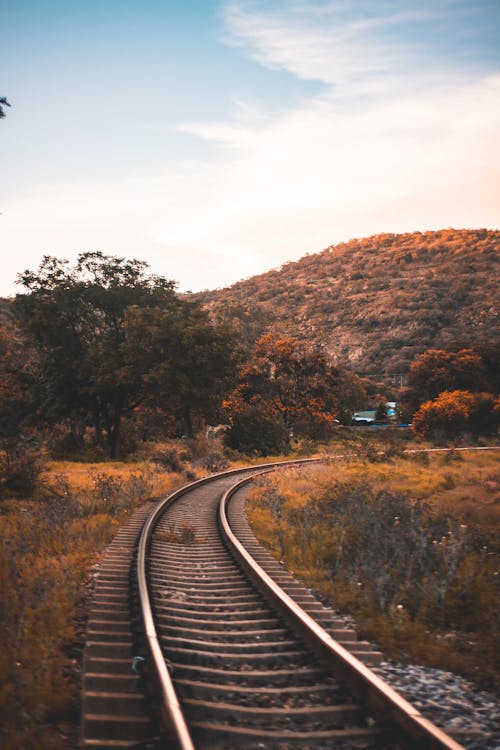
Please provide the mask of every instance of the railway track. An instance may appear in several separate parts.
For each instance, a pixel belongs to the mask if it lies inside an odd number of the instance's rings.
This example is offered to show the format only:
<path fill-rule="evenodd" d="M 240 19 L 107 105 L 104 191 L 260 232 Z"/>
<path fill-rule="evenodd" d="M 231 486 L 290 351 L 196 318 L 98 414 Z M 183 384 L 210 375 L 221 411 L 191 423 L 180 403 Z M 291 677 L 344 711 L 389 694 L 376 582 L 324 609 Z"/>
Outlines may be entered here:
<path fill-rule="evenodd" d="M 257 543 L 246 521 L 244 506 L 248 482 L 264 469 L 260 466 L 199 481 L 178 491 L 153 509 L 141 509 L 111 546 L 102 567 L 90 617 L 84 663 L 81 748 L 180 748 L 184 750 L 218 748 L 286 750 L 293 748 L 373 748 L 395 750 L 410 748 L 460 750 L 461 746 L 431 724 L 368 669 L 380 656 L 369 644 L 358 641 L 356 634 L 291 576 Z"/>

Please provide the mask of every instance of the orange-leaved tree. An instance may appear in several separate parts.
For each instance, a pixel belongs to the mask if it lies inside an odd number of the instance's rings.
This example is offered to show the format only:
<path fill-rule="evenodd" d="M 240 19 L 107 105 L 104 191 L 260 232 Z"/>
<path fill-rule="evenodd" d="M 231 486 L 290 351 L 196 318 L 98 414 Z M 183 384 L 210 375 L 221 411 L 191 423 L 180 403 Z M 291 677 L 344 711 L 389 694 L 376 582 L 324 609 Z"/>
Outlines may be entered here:
<path fill-rule="evenodd" d="M 317 349 L 309 351 L 295 339 L 278 333 L 268 333 L 258 340 L 251 360 L 242 368 L 238 385 L 225 403 L 229 418 L 233 424 L 250 409 L 257 409 L 274 420 L 279 419 L 290 433 L 306 435 L 316 439 L 328 433 L 340 413 L 357 408 L 364 402 L 364 389 L 358 378 L 329 363 L 324 353 Z"/>
<path fill-rule="evenodd" d="M 472 392 L 491 391 L 490 385 L 487 373 L 481 355 L 471 348 L 464 348 L 457 350 L 429 349 L 419 356 L 411 365 L 408 377 L 408 400 L 415 411 L 423 402 L 434 399 L 442 392 L 459 390 Z"/>
<path fill-rule="evenodd" d="M 498 428 L 500 417 L 500 400 L 490 393 L 473 393 L 463 390 L 443 391 L 437 398 L 424 402 L 414 415 L 412 427 L 414 432 L 420 437 L 427 438 L 452 437 L 464 431 L 469 431 L 475 434 L 485 434 Z"/>

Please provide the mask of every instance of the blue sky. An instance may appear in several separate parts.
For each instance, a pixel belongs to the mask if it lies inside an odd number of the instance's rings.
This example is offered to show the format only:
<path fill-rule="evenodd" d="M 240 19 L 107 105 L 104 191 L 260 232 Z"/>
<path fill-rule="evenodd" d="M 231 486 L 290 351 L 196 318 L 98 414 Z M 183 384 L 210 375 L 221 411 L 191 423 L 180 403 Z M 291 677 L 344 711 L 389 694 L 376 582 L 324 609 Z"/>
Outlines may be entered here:
<path fill-rule="evenodd" d="M 500 3 L 496 0 L 310 0 L 246 2 L 178 2 L 154 0 L 0 0 L 0 92 L 13 104 L 0 126 L 0 255 L 2 262 L 0 294 L 13 294 L 16 273 L 37 266 L 44 253 L 73 259 L 80 250 L 98 250 L 148 261 L 152 271 L 177 280 L 182 290 L 220 287 L 337 242 L 382 231 L 395 232 L 448 227 L 500 227 Z"/>

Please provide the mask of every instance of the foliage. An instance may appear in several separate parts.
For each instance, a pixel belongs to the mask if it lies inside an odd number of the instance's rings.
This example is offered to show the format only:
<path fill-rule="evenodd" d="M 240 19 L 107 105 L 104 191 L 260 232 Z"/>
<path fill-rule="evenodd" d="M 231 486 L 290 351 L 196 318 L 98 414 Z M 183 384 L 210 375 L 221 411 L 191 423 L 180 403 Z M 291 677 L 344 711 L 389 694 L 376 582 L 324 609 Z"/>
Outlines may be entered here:
<path fill-rule="evenodd" d="M 214 472 L 222 471 L 228 467 L 229 462 L 220 439 L 216 437 L 208 437 L 200 433 L 195 438 L 188 440 L 186 444 L 193 467 Z"/>
<path fill-rule="evenodd" d="M 129 261 L 95 252 L 80 254 L 74 269 L 68 263 L 46 255 L 37 272 L 26 271 L 18 278 L 27 293 L 17 295 L 13 305 L 14 312 L 37 348 L 42 365 L 44 416 L 49 421 L 69 420 L 76 445 L 82 444 L 85 424 L 93 424 L 98 445 L 103 443 L 103 430 L 106 434 L 109 453 L 114 459 L 119 455 L 122 418 L 129 413 L 140 400 L 141 382 L 136 373 L 126 366 L 123 354 L 123 323 L 126 309 L 133 304 L 156 305 L 175 305 L 173 282 L 145 275 L 146 264 L 135 260 Z"/>
<path fill-rule="evenodd" d="M 188 545 L 192 545 L 196 540 L 197 531 L 195 527 L 183 523 L 179 528 L 174 523 L 168 524 L 168 526 L 166 531 L 155 532 L 155 539 L 159 541 L 163 541 L 176 544 Z"/>
<path fill-rule="evenodd" d="M 474 381 L 469 378 L 469 384 L 463 388 L 472 391 L 485 390 L 489 392 L 500 393 L 500 340 L 497 340 L 494 329 L 492 335 L 478 339 L 470 340 L 461 339 L 450 342 L 445 348 L 446 352 L 458 354 L 464 350 L 468 350 L 478 357 L 480 361 L 478 373 L 479 378 Z"/>
<path fill-rule="evenodd" d="M 193 415 L 207 419 L 216 418 L 220 403 L 235 375 L 236 361 L 232 351 L 232 335 L 224 326 L 211 324 L 206 312 L 196 302 L 178 301 L 176 306 L 165 309 L 132 307 L 127 311 L 124 327 L 126 360 L 130 367 L 141 375 L 147 402 L 167 412 L 177 413 L 181 418 L 186 436 L 193 437 Z"/>
<path fill-rule="evenodd" d="M 242 299 L 237 302 L 231 301 L 217 308 L 215 318 L 217 322 L 232 332 L 235 337 L 238 354 L 243 361 L 248 357 L 248 352 L 253 350 L 258 339 L 262 337 L 264 330 L 271 330 L 275 328 L 277 315 L 275 310 L 266 308 L 250 300 Z M 195 298 L 203 298 L 203 295 L 194 295 Z"/>
<path fill-rule="evenodd" d="M 412 429 L 419 437 L 440 439 L 444 437 L 448 438 L 467 431 L 476 435 L 490 433 L 496 430 L 500 423 L 500 400 L 489 393 L 473 393 L 463 390 L 443 391 L 434 400 L 423 403 L 413 417 Z"/>
<path fill-rule="evenodd" d="M 348 374 L 329 364 L 322 351 L 309 351 L 300 346 L 298 340 L 269 332 L 257 341 L 254 352 L 248 364 L 243 367 L 237 387 L 225 404 L 232 421 L 237 415 L 248 411 L 248 407 L 257 407 L 262 413 L 259 418 L 255 410 L 250 411 L 243 423 L 240 419 L 238 429 L 251 430 L 250 420 L 259 419 L 265 423 L 264 414 L 278 416 L 289 431 L 317 438 L 326 435 L 331 429 L 337 414 L 343 414 L 362 404 L 364 392 L 361 382 L 356 376 Z M 271 424 L 268 418 L 267 423 L 270 428 Z"/>
<path fill-rule="evenodd" d="M 117 458 L 120 453 L 123 420 L 130 417 L 139 405 L 147 404 L 150 409 L 160 408 L 169 413 L 180 410 L 188 435 L 192 433 L 191 414 L 193 410 L 205 417 L 213 411 L 232 371 L 229 336 L 219 327 L 212 326 L 207 315 L 197 303 L 180 299 L 175 293 L 173 282 L 160 277 L 146 275 L 147 264 L 137 260 L 128 260 L 93 252 L 79 255 L 74 269 L 66 262 L 46 255 L 37 272 L 25 271 L 19 278 L 27 293 L 17 295 L 12 308 L 36 349 L 40 363 L 38 383 L 40 414 L 48 424 L 68 421 L 74 446 L 82 448 L 87 429 L 92 426 L 98 447 L 106 447 L 109 457 Z"/>
<path fill-rule="evenodd" d="M 290 442 L 289 431 L 283 420 L 281 415 L 270 412 L 256 406 L 249 406 L 235 413 L 232 419 L 231 428 L 225 438 L 226 445 L 230 448 L 250 455 L 255 454 L 263 456 L 277 454 L 287 454 L 290 449 Z"/>
<path fill-rule="evenodd" d="M 152 452 L 151 457 L 151 461 L 160 466 L 165 470 L 170 472 L 179 473 L 182 471 L 183 465 L 182 456 L 179 450 L 176 446 L 167 444 L 168 445 L 161 445 Z"/>
<path fill-rule="evenodd" d="M 35 437 L 28 438 L 25 433 L 32 427 L 36 418 L 35 407 L 36 396 L 35 377 L 37 362 L 16 326 L 9 316 L 4 316 L 0 328 L 0 498 L 10 495 L 31 497 L 42 473 L 44 460 Z"/>
<path fill-rule="evenodd" d="M 430 515 L 426 506 L 418 502 L 409 503 L 407 496 L 385 490 L 375 491 L 367 484 L 330 486 L 317 506 L 324 523 L 335 532 L 323 548 L 323 563 L 329 567 L 334 580 L 339 577 L 353 587 L 370 587 L 369 595 L 380 611 L 388 613 L 394 608 L 406 610 L 410 618 L 420 617 L 434 621 L 445 617 L 445 599 L 458 567 L 466 554 L 471 543 L 460 530 L 460 525 L 450 519 Z M 461 630 L 462 623 L 443 622 L 446 627 L 459 626 Z"/>
<path fill-rule="evenodd" d="M 387 418 L 387 408 L 385 402 L 380 401 L 377 406 L 375 416 L 375 421 L 378 423 L 384 423 Z"/>
<path fill-rule="evenodd" d="M 17 440 L 14 450 L 10 444 L 8 450 L 0 451 L 0 499 L 7 497 L 17 497 L 32 498 L 41 481 L 45 468 L 46 460 L 42 452 L 28 442 Z"/>
<path fill-rule="evenodd" d="M 480 355 L 472 349 L 468 348 L 454 351 L 432 349 L 428 350 L 418 357 L 411 365 L 408 376 L 409 398 L 416 410 L 421 403 L 437 398 L 443 391 L 464 391 L 477 392 L 490 390 L 487 373 Z"/>
<path fill-rule="evenodd" d="M 249 333 L 249 342 L 273 330 L 307 343 L 312 348 L 320 344 L 329 359 L 346 363 L 359 374 L 399 386 L 414 359 L 428 348 L 443 349 L 459 339 L 462 348 L 474 348 L 474 342 L 483 339 L 499 342 L 496 302 L 500 275 L 498 271 L 500 231 L 443 229 L 438 231 L 400 234 L 381 234 L 336 245 L 266 273 L 240 282 L 230 287 L 197 295 L 209 308 L 212 315 L 226 320 L 226 311 L 244 309 L 237 322 L 241 330 Z"/>
<path fill-rule="evenodd" d="M 483 368 L 485 372 L 488 385 L 487 390 L 497 394 L 500 393 L 500 341 L 495 340 L 493 337 L 472 341 L 467 346 L 480 356 Z M 461 342 L 453 346 L 457 348 L 465 348 Z"/>
<path fill-rule="evenodd" d="M 33 353 L 10 317 L 6 315 L 0 318 L 0 446 L 7 450 L 16 445 L 23 429 L 32 419 L 34 407 L 34 399 L 35 375 L 37 368 L 37 363 Z"/>
<path fill-rule="evenodd" d="M 11 107 L 11 105 L 8 101 L 7 98 L 2 96 L 1 98 L 0 96 L 0 119 L 5 118 L 6 114 L 4 108 L 5 107 Z"/>

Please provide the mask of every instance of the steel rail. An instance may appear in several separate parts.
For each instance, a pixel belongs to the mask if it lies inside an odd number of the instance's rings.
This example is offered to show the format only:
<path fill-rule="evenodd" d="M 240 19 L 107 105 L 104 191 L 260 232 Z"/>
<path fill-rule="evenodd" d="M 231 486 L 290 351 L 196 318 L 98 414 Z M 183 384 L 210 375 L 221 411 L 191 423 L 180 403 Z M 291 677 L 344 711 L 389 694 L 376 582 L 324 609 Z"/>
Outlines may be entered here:
<path fill-rule="evenodd" d="M 164 658 L 154 620 L 147 577 L 146 564 L 150 542 L 155 527 L 162 515 L 169 506 L 181 497 L 196 488 L 220 478 L 249 472 L 253 475 L 281 467 L 320 462 L 324 459 L 309 458 L 290 461 L 275 462 L 240 468 L 214 474 L 183 486 L 170 494 L 160 502 L 148 518 L 142 530 L 139 540 L 136 567 L 136 575 L 140 608 L 146 642 L 150 658 L 149 663 L 152 668 L 152 676 L 158 686 L 160 697 L 160 713 L 165 727 L 180 750 L 196 750 L 193 742 Z"/>
<path fill-rule="evenodd" d="M 227 506 L 231 497 L 246 484 L 254 480 L 254 475 L 243 479 L 233 485 L 222 497 L 219 506 L 219 522 L 224 537 L 229 548 L 239 563 L 260 591 L 305 640 L 316 654 L 321 657 L 322 663 L 330 667 L 347 681 L 357 698 L 377 714 L 390 717 L 411 744 L 404 746 L 426 750 L 465 750 L 462 746 L 437 727 L 386 683 L 336 641 L 287 594 L 283 591 L 250 555 L 231 530 L 227 515 Z M 263 471 L 273 468 L 261 466 Z"/>

